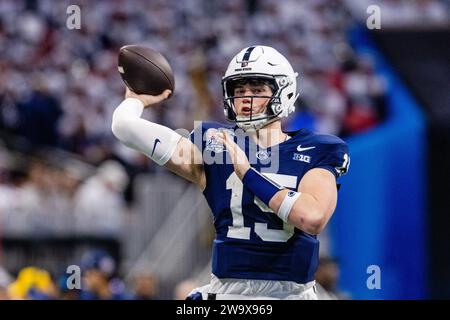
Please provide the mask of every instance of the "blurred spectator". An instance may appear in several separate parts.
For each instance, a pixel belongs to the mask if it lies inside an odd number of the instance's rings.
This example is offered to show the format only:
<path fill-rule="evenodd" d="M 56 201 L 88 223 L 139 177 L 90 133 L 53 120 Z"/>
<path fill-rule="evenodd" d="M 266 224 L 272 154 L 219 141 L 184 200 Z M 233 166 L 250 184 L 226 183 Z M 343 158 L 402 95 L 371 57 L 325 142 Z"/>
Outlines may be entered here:
<path fill-rule="evenodd" d="M 117 278 L 113 278 L 113 276 L 116 271 L 116 262 L 106 251 L 97 249 L 88 251 L 83 255 L 81 260 L 82 280 L 82 288 L 80 294 L 80 299 L 85 300 L 121 300 L 129 298 L 125 291 L 125 287 L 122 281 Z"/>
<path fill-rule="evenodd" d="M 79 300 L 80 298 L 80 289 L 74 288 L 69 288 L 67 282 L 70 275 L 68 274 L 64 271 L 64 273 L 59 277 L 58 281 L 59 297 L 57 297 L 61 300 Z"/>
<path fill-rule="evenodd" d="M 12 278 L 11 276 L 4 267 L 0 265 L 0 300 L 7 300 L 9 299 L 8 292 L 8 287 L 11 283 L 12 282 Z"/>
<path fill-rule="evenodd" d="M 19 133 L 29 140 L 33 144 L 37 146 L 44 145 L 56 146 L 58 142 L 58 134 L 57 130 L 58 126 L 58 122 L 62 114 L 61 107 L 58 100 L 52 95 L 48 91 L 44 77 L 40 75 L 41 76 L 35 76 L 34 83 L 34 89 L 28 98 L 25 99 L 18 104 L 19 123 Z"/>
<path fill-rule="evenodd" d="M 316 274 L 316 281 L 317 295 L 319 300 L 328 300 L 349 299 L 346 295 L 338 291 L 337 287 L 337 283 L 339 278 L 339 267 L 337 261 L 330 257 L 324 256 L 319 259 L 319 265 Z"/>
<path fill-rule="evenodd" d="M 175 286 L 174 290 L 173 299 L 176 300 L 185 300 L 190 292 L 194 289 L 200 286 L 198 284 L 195 280 L 189 279 L 187 279 L 180 282 Z"/>
<path fill-rule="evenodd" d="M 16 280 L 8 286 L 8 296 L 12 299 L 21 299 L 44 300 L 55 299 L 57 296 L 57 289 L 51 278 L 50 274 L 45 270 L 34 267 L 24 267 L 19 273 Z"/>
<path fill-rule="evenodd" d="M 148 273 L 139 273 L 133 280 L 133 286 L 134 290 L 133 299 L 140 300 L 159 300 L 158 291 L 158 281 L 155 275 Z"/>
<path fill-rule="evenodd" d="M 5 170 L 4 179 L 0 181 L 0 189 L 3 195 L 0 199 L 0 207 L 4 221 L 5 230 L 9 233 L 18 234 L 25 234 L 31 232 L 36 234 L 41 233 L 58 232 L 56 233 L 66 232 L 69 226 L 73 225 L 72 216 L 72 202 L 73 190 L 78 184 L 80 178 L 72 176 L 64 170 L 56 168 L 47 164 L 40 160 L 32 158 L 27 161 L 19 157 L 13 167 Z"/>
<path fill-rule="evenodd" d="M 95 230 L 99 234 L 117 234 L 120 230 L 121 224 L 124 217 L 125 203 L 122 193 L 127 185 L 129 179 L 125 170 L 120 163 L 112 160 L 108 160 L 101 164 L 98 169 L 96 174 L 85 181 L 77 191 L 74 197 L 74 201 L 75 207 L 74 212 L 77 224 L 77 230 L 80 232 L 87 232 Z"/>

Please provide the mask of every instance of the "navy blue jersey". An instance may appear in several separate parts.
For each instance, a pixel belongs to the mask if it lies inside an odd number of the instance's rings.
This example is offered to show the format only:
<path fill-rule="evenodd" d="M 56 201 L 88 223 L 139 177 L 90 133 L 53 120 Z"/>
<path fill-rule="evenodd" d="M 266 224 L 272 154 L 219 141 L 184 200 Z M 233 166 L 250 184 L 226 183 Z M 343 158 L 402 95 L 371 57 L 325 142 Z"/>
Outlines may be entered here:
<path fill-rule="evenodd" d="M 219 278 L 230 278 L 293 281 L 300 283 L 305 283 L 313 280 L 318 263 L 319 243 L 315 236 L 306 233 L 283 221 L 248 189 L 243 184 L 234 171 L 233 165 L 227 151 L 215 140 L 211 132 L 218 129 L 227 130 L 232 134 L 236 128 L 217 123 L 208 123 L 204 122 L 191 133 L 191 139 L 202 152 L 207 185 L 203 192 L 214 216 L 216 235 L 213 246 L 212 272 Z M 322 168 L 328 170 L 338 177 L 346 172 L 349 164 L 348 149 L 346 143 L 334 136 L 316 134 L 302 129 L 289 134 L 291 138 L 284 142 L 266 149 L 258 146 L 249 138 L 241 139 L 238 134 L 233 135 L 235 140 L 245 152 L 253 168 L 280 185 L 292 190 L 297 190 L 300 181 L 306 172 L 313 168 Z"/>

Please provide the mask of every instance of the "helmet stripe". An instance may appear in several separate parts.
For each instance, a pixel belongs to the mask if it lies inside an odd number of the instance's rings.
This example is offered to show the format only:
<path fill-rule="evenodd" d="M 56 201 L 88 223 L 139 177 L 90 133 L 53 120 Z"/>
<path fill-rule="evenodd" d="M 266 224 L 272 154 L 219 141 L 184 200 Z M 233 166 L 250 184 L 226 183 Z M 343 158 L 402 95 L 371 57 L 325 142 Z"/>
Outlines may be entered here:
<path fill-rule="evenodd" d="M 250 57 L 251 52 L 254 50 L 255 46 L 251 46 L 253 47 L 249 47 L 244 54 L 242 61 L 248 61 Z"/>

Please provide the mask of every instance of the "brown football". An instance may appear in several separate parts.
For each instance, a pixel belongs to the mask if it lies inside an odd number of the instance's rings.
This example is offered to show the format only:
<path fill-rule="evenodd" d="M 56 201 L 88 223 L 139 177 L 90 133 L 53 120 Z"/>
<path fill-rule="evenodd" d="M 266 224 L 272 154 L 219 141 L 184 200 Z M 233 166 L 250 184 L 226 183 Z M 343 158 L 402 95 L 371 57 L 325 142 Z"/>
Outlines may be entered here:
<path fill-rule="evenodd" d="M 173 72 L 167 60 L 163 55 L 151 48 L 139 45 L 126 45 L 121 48 L 119 52 L 118 63 L 118 70 L 125 84 L 133 91 L 138 94 L 144 94 L 157 95 L 161 94 L 164 90 L 169 89 L 174 92 L 175 85 Z"/>

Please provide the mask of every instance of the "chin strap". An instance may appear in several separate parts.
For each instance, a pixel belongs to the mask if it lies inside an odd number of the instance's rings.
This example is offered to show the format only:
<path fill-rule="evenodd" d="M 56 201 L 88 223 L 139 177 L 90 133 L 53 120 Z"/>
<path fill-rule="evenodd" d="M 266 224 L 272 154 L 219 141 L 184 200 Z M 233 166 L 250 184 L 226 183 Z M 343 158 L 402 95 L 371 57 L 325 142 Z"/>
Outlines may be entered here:
<path fill-rule="evenodd" d="M 267 117 L 259 120 L 252 119 L 251 121 L 245 122 L 236 122 L 237 126 L 245 131 L 252 130 L 258 130 L 271 123 L 279 119 L 278 115 L 275 115 L 270 117 L 268 115 Z"/>

